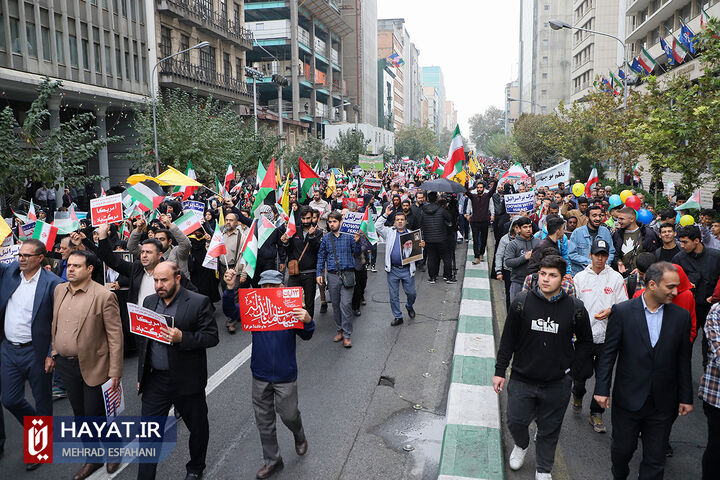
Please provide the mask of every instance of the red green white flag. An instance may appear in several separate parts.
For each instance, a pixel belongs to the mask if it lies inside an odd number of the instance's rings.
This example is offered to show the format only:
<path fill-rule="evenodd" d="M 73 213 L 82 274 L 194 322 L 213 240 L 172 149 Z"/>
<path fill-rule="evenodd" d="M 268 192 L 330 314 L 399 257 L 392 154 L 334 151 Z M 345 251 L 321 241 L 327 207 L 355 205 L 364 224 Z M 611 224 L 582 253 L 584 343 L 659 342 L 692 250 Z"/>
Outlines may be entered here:
<path fill-rule="evenodd" d="M 245 270 L 250 278 L 254 276 L 257 261 L 258 248 L 258 241 L 256 237 L 256 227 L 259 221 L 255 220 L 252 224 L 246 238 L 241 250 L 242 254 L 240 263 L 245 265 Z"/>
<path fill-rule="evenodd" d="M 27 218 L 30 222 L 36 221 L 38 219 L 37 218 L 34 205 L 32 198 L 30 201 L 30 205 L 28 209 Z"/>
<path fill-rule="evenodd" d="M 701 8 L 701 13 L 700 18 L 701 28 L 704 29 L 706 28 L 709 22 L 710 18 L 709 14 L 703 9 L 705 8 Z"/>
<path fill-rule="evenodd" d="M 262 204 L 269 193 L 274 191 L 276 186 L 275 167 L 275 159 L 273 158 L 266 172 L 258 191 L 255 196 L 255 200 L 250 211 L 254 214 L 255 210 Z"/>
<path fill-rule="evenodd" d="M 212 269 L 214 270 L 217 266 L 217 258 L 223 254 L 227 254 L 226 246 L 223 240 L 222 232 L 217 222 L 214 231 L 202 265 L 206 268 Z"/>
<path fill-rule="evenodd" d="M 462 137 L 460 133 L 459 125 L 456 126 L 449 149 L 447 160 L 444 167 L 442 176 L 447 179 L 451 179 L 462 170 L 462 166 L 465 158 L 463 143 Z"/>
<path fill-rule="evenodd" d="M 645 48 L 642 48 L 641 52 L 638 58 L 638 60 L 643 69 L 650 75 L 654 70 L 657 65 L 657 63 L 653 57 L 649 53 Z"/>
<path fill-rule="evenodd" d="M 195 211 L 188 211 L 188 212 L 179 217 L 173 222 L 185 235 L 189 235 L 198 229 L 202 228 L 200 218 Z"/>
<path fill-rule="evenodd" d="M 231 181 L 234 179 L 234 174 L 232 165 L 230 161 L 228 161 L 227 168 L 224 181 L 224 188 L 226 191 L 229 190 Z"/>
<path fill-rule="evenodd" d="M 286 213 L 285 216 L 287 223 L 287 228 L 285 233 L 286 233 L 289 238 L 294 236 L 295 235 L 297 231 L 295 214 L 296 213 L 292 212 L 288 219 L 288 217 Z"/>
<path fill-rule="evenodd" d="M 258 234 L 258 238 L 257 242 L 258 248 L 261 248 L 268 239 L 272 233 L 276 228 L 274 224 L 263 215 L 258 221 L 258 229 L 257 227 Z"/>
<path fill-rule="evenodd" d="M 675 208 L 676 211 L 684 210 L 697 209 L 701 209 L 701 191 L 699 188 L 685 203 Z M 37 226 L 36 229 L 37 231 Z"/>
<path fill-rule="evenodd" d="M 319 181 L 319 176 L 303 159 L 299 157 L 299 165 L 298 198 L 301 203 L 305 201 L 313 185 Z"/>
<path fill-rule="evenodd" d="M 586 198 L 590 198 L 592 187 L 594 184 L 598 183 L 599 179 L 598 173 L 596 167 L 594 166 L 585 185 L 585 192 Z"/>
<path fill-rule="evenodd" d="M 359 229 L 365 236 L 371 244 L 375 245 L 378 241 L 378 239 L 374 223 L 369 216 L 369 209 L 366 209 L 362 218 Z"/>
<path fill-rule="evenodd" d="M 58 232 L 58 228 L 51 224 L 46 223 L 40 220 L 37 220 L 35 226 L 33 234 L 31 238 L 39 240 L 44 243 L 48 251 L 52 251 L 55 243 L 55 239 Z"/>
<path fill-rule="evenodd" d="M 673 58 L 678 64 L 683 62 L 689 53 L 688 49 L 684 45 L 677 41 L 673 34 L 672 52 Z"/>
<path fill-rule="evenodd" d="M 182 200 L 186 200 L 196 192 L 200 188 L 196 186 L 176 186 L 173 190 L 173 195 L 182 196 Z M 194 180 L 198 180 L 192 164 L 191 160 L 189 160 L 186 170 L 185 175 Z"/>

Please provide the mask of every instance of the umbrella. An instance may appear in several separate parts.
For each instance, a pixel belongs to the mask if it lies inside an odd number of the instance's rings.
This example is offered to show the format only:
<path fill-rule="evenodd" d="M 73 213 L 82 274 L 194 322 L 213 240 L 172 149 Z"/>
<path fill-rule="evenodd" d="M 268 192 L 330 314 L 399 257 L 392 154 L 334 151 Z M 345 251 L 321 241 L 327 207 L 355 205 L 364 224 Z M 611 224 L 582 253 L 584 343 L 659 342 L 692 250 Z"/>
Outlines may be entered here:
<path fill-rule="evenodd" d="M 447 192 L 452 193 L 461 193 L 465 192 L 465 187 L 459 183 L 449 180 L 445 178 L 439 178 L 434 180 L 433 180 L 422 183 L 419 187 L 425 191 Z"/>

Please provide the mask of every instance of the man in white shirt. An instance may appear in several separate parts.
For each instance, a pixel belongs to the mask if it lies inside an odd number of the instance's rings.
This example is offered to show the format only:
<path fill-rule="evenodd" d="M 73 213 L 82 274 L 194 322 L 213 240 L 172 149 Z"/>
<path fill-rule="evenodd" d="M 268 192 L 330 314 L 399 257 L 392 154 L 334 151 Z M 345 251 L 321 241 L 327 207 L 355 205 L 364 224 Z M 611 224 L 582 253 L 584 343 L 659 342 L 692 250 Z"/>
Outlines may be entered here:
<path fill-rule="evenodd" d="M 592 364 L 583 364 L 577 363 L 573 366 L 571 374 L 573 378 L 572 397 L 573 412 L 577 414 L 581 413 L 583 397 L 586 392 L 585 383 L 593 374 L 597 367 L 597 359 L 604 345 L 607 322 L 613 305 L 628 300 L 628 296 L 622 275 L 606 264 L 609 257 L 610 247 L 609 242 L 597 235 L 593 241 L 590 252 L 591 263 L 574 277 L 574 281 L 578 299 L 582 301 L 589 315 L 593 336 L 593 343 Z M 591 402 L 589 421 L 596 433 L 605 433 L 607 429 L 602 420 L 603 409 L 593 398 Z"/>
<path fill-rule="evenodd" d="M 329 203 L 321 198 L 320 192 L 316 190 L 313 195 L 312 201 L 309 202 L 309 206 L 313 209 L 318 211 L 320 214 L 318 223 L 318 227 L 322 230 L 327 230 L 327 219 L 328 215 L 331 211 Z"/>

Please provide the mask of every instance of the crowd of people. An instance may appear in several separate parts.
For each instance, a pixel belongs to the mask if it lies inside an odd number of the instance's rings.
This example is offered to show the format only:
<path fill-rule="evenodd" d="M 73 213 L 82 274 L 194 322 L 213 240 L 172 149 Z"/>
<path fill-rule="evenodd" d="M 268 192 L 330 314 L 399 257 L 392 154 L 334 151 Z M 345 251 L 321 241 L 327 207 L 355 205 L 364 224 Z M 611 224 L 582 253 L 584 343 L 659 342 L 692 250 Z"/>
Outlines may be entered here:
<path fill-rule="evenodd" d="M 185 212 L 181 199 L 168 194 L 155 210 L 96 228 L 82 218 L 78 230 L 58 236 L 52 247 L 32 238 L 22 240 L 16 262 L 0 265 L 0 375 L 3 405 L 22 424 L 24 415 L 52 415 L 53 401 L 68 398 L 75 416 L 105 416 L 101 385 L 110 379 L 115 387 L 122 379 L 125 352 L 138 352 L 137 390 L 141 395 L 141 415 L 167 415 L 173 405 L 190 431 L 187 479 L 202 478 L 210 432 L 204 390 L 207 383 L 207 350 L 221 342 L 220 329 L 233 336 L 240 327 L 239 289 L 302 286 L 303 306 L 292 313 L 303 329 L 252 333 L 252 402 L 265 460 L 256 477 L 266 479 L 284 466 L 276 438 L 276 414 L 293 433 L 296 453 L 303 456 L 309 448 L 298 406 L 296 339 L 311 340 L 318 320 L 331 312 L 336 329 L 332 341 L 352 349 L 353 319 L 362 315 L 368 279 L 385 269 L 390 303 L 387 322 L 394 328 L 415 317 L 416 271 L 427 271 L 428 285 L 457 283 L 456 247 L 467 242 L 477 265 L 491 254 L 488 239 L 491 230 L 496 241 L 489 260 L 492 277 L 504 282 L 507 313 L 493 381 L 496 391 L 508 390 L 507 424 L 516 445 L 510 456 L 510 469 L 521 469 L 530 442 L 529 425 L 536 422 L 536 479 L 549 479 L 566 406 L 581 415 L 589 378 L 596 377 L 587 422 L 596 433 L 608 431 L 602 415 L 609 406 L 614 368 L 612 466 L 614 478 L 625 478 L 639 437 L 644 442 L 640 478 L 662 478 L 665 459 L 673 453 L 669 440 L 674 419 L 692 411 L 690 352 L 697 335 L 701 337 L 704 370 L 699 393 L 709 423 L 708 444 L 703 460 L 704 478 L 719 478 L 720 429 L 720 307 L 713 306 L 720 300 L 720 220 L 712 210 L 702 210 L 697 225 L 679 226 L 677 207 L 685 201 L 678 195 L 668 209 L 656 213 L 639 191 L 640 204 L 654 214 L 647 225 L 638 219 L 638 211 L 615 201 L 613 188 L 596 184 L 579 197 L 561 183 L 552 189 L 506 178 L 491 162 L 452 189 L 428 189 L 423 183 L 434 178 L 412 163 L 402 162 L 368 175 L 381 181 L 366 187 L 364 171 L 342 176 L 324 170 L 310 192 L 291 188 L 286 213 L 277 191 L 256 206 L 258 178 L 236 178 L 220 194 L 205 187 L 184 198 L 205 204 L 199 229 L 183 232 L 175 222 Z M 162 333 L 168 345 L 129 333 L 127 303 L 139 305 L 175 319 Z M 76 191 L 66 188 L 60 204 L 43 186 L 34 192 L 38 218 L 51 220 L 57 211 L 83 207 Z M 534 190 L 536 203 L 528 211 L 508 214 L 506 196 Z M 372 226 L 350 234 L 340 229 L 349 212 L 365 213 Z M 222 232 L 223 252 L 209 269 L 207 256 L 216 229 Z M 250 234 L 259 242 L 255 262 L 250 269 L 244 253 Z M 143 463 L 138 466 L 138 479 L 155 479 L 157 464 Z M 88 461 L 72 478 L 82 480 L 104 465 Z M 13 238 L 23 237 L 21 214 L 13 227 Z M 107 458 L 106 470 L 116 472 L 120 459 Z M 225 313 L 224 325 L 217 326 L 215 307 Z M 418 245 L 400 239 L 419 231 Z M 258 222 L 273 224 L 259 239 Z M 30 383 L 33 404 L 25 398 L 25 382 Z M 506 386 L 506 372 L 512 360 L 512 376 Z M 379 263 L 378 242 L 386 244 Z M 0 432 L 0 453 L 4 444 L 4 427 Z"/>

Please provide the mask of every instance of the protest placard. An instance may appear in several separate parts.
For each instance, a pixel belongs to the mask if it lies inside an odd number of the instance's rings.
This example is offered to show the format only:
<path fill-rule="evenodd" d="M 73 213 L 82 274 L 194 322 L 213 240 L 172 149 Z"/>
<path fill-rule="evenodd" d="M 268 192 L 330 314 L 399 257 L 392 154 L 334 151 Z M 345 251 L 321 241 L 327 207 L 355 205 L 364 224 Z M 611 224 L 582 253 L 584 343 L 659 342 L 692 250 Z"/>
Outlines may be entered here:
<path fill-rule="evenodd" d="M 182 202 L 182 207 L 184 212 L 191 211 L 195 211 L 199 218 L 203 216 L 205 204 L 201 201 L 197 201 L 187 200 Z"/>
<path fill-rule="evenodd" d="M 118 388 L 115 389 L 111 388 L 112 382 L 112 378 L 102 385 L 102 391 L 107 419 L 111 419 L 116 417 L 125 410 L 124 392 L 120 381 Z"/>
<path fill-rule="evenodd" d="M 135 334 L 161 342 L 161 343 L 170 344 L 161 333 L 161 328 L 168 326 L 167 321 L 165 316 L 148 309 L 132 303 L 127 303 L 129 317 L 130 331 Z"/>
<path fill-rule="evenodd" d="M 339 232 L 342 233 L 353 235 L 359 231 L 360 226 L 363 217 L 363 213 L 357 212 L 346 212 L 343 217 Z"/>
<path fill-rule="evenodd" d="M 0 263 L 5 264 L 10 264 L 16 260 L 15 256 L 19 253 L 21 245 L 19 244 L 12 245 L 0 247 Z"/>
<path fill-rule="evenodd" d="M 377 189 L 377 190 L 381 189 L 382 184 L 382 180 L 374 177 L 369 176 L 364 179 L 363 187 L 370 189 Z"/>
<path fill-rule="evenodd" d="M 364 205 L 364 198 L 349 198 L 345 197 L 347 198 L 343 198 L 343 208 L 350 208 L 350 204 L 353 203 L 357 206 L 358 209 L 363 207 Z"/>
<path fill-rule="evenodd" d="M 504 195 L 507 214 L 518 214 L 522 212 L 528 212 L 534 210 L 535 196 L 535 192 L 533 191 Z"/>
<path fill-rule="evenodd" d="M 104 224 L 113 223 L 123 220 L 122 198 L 122 194 L 115 194 L 97 198 L 90 200 L 90 211 L 92 223 L 93 226 L 99 226 Z"/>
<path fill-rule="evenodd" d="M 544 186 L 554 190 L 558 188 L 558 184 L 561 182 L 568 186 L 570 179 L 570 159 L 535 174 L 535 183 L 537 187 Z"/>
<path fill-rule="evenodd" d="M 21 232 L 20 236 L 29 238 L 33 235 L 36 223 L 37 222 L 30 222 L 32 223 L 27 223 L 20 226 L 20 230 Z"/>
<path fill-rule="evenodd" d="M 244 289 L 239 289 L 239 306 L 242 329 L 248 331 L 273 331 L 304 328 L 303 322 L 296 320 L 292 313 L 292 309 L 302 308 L 302 287 L 281 287 L 279 288 Z"/>
<path fill-rule="evenodd" d="M 369 156 L 360 154 L 358 157 L 358 161 L 359 167 L 366 171 L 372 170 L 381 171 L 384 169 L 384 156 L 382 155 Z"/>

